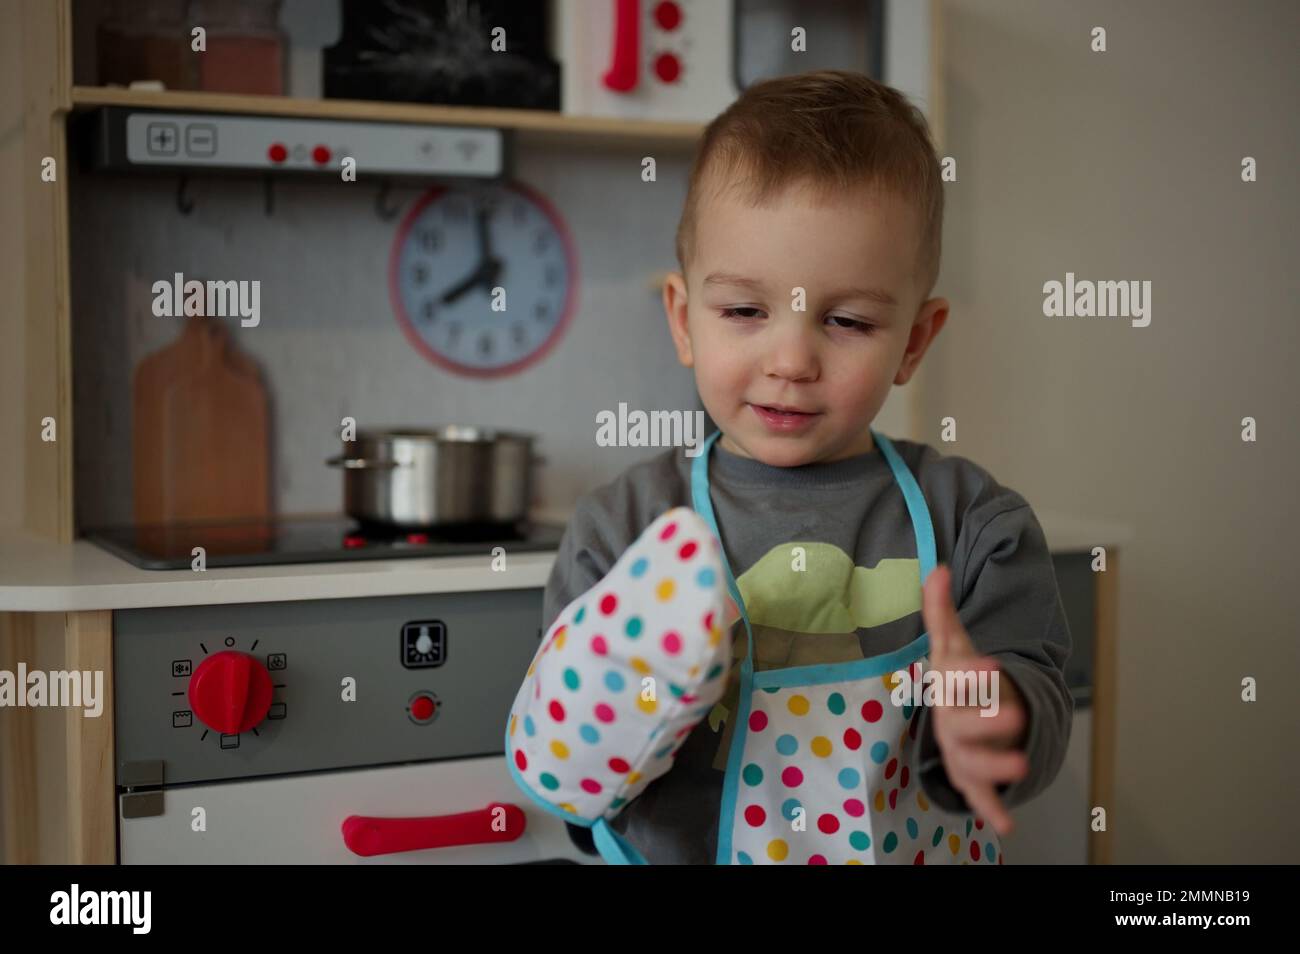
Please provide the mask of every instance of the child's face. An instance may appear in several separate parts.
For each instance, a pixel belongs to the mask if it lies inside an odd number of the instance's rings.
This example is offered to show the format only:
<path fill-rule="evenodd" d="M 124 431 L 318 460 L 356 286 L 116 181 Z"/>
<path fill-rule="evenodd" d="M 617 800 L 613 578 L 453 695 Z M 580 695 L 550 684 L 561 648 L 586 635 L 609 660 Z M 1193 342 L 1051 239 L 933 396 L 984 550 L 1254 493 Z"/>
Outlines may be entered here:
<path fill-rule="evenodd" d="M 753 207 L 727 191 L 706 195 L 698 209 L 693 260 L 689 264 L 689 286 L 679 273 L 671 273 L 664 290 L 665 307 L 680 361 L 695 369 L 697 388 L 727 450 L 779 467 L 843 459 L 872 449 L 869 427 L 895 383 L 904 384 L 948 315 L 943 298 L 921 303 L 916 268 L 920 216 L 893 195 L 864 191 L 819 202 L 806 186 L 791 186 L 767 207 Z M 780 414 L 764 409 L 774 405 L 807 413 Z"/>

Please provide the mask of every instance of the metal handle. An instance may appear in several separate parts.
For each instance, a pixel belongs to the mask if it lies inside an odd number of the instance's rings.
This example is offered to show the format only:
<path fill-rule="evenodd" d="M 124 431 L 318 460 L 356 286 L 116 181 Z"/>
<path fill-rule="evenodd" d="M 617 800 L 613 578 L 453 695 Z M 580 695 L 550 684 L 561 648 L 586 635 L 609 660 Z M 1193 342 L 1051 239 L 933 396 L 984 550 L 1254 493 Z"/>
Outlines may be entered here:
<path fill-rule="evenodd" d="M 400 467 L 411 466 L 410 462 L 401 462 L 389 460 L 380 461 L 363 458 L 352 458 L 340 456 L 328 459 L 325 463 L 329 466 L 358 470 L 391 470 Z"/>

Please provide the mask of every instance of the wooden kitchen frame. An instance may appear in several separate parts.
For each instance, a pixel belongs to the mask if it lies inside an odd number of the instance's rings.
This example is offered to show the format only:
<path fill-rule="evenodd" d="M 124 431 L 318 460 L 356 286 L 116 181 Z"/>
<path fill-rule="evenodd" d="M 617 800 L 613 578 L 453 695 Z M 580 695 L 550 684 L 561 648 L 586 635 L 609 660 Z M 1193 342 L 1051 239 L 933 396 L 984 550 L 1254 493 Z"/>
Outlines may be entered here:
<path fill-rule="evenodd" d="M 79 707 L 7 710 L 0 728 L 0 861 L 6 864 L 62 863 L 115 864 L 117 857 L 112 690 L 113 676 L 111 612 L 106 610 L 65 613 L 0 613 L 0 669 L 14 672 L 20 660 L 33 669 L 104 672 L 104 715 L 87 719 Z"/>
<path fill-rule="evenodd" d="M 315 100 L 178 92 L 144 92 L 73 85 L 71 0 L 12 0 L 0 14 L 0 30 L 16 32 L 23 83 L 0 90 L 1 115 L 21 120 L 21 257 L 0 255 L 0 337 L 7 342 L 22 340 L 21 402 L 0 403 L 0 438 L 19 449 L 24 479 L 18 491 L 25 530 L 47 540 L 70 545 L 75 537 L 67 117 L 76 110 L 109 105 L 287 116 L 497 126 L 516 130 L 521 144 L 539 143 L 643 145 L 647 148 L 690 148 L 702 129 L 699 124 L 586 119 L 529 111 Z M 112 712 L 113 672 L 112 613 L 106 610 L 66 612 L 0 612 L 0 669 L 15 671 L 20 660 L 33 669 L 102 670 L 105 681 L 105 716 L 92 720 L 76 709 L 7 709 L 0 720 L 0 859 L 7 863 L 116 863 L 118 855 Z M 1115 655 L 1117 556 L 1111 552 L 1108 572 L 1096 574 L 1096 610 L 1092 805 L 1106 806 L 1114 821 Z M 942 21 L 940 0 L 932 0 L 932 113 L 936 141 L 943 144 Z M 1091 835 L 1089 859 L 1098 864 L 1112 860 L 1109 832 Z M 45 182 L 39 174 L 44 160 L 53 159 L 58 178 Z M 56 440 L 42 440 L 44 419 L 55 421 Z"/>

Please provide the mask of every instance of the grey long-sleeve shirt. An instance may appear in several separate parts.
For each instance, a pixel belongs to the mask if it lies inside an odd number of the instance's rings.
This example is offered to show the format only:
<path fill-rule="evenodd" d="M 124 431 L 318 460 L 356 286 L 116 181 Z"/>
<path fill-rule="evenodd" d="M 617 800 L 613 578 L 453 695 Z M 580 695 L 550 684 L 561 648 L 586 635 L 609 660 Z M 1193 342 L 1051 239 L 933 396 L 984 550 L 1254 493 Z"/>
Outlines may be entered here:
<path fill-rule="evenodd" d="M 880 450 L 835 462 L 781 469 L 714 446 L 710 461 L 711 495 L 725 551 L 752 619 L 757 669 L 849 660 L 898 650 L 924 632 L 915 537 L 904 499 Z M 1026 748 L 1031 770 L 1024 780 L 1002 788 L 1004 805 L 1016 806 L 1042 791 L 1056 776 L 1068 745 L 1073 705 L 1062 674 L 1071 641 L 1044 533 L 1026 501 L 971 461 L 908 440 L 893 441 L 923 491 L 932 518 L 939 562 L 950 565 L 958 614 L 979 652 L 994 656 L 1025 697 L 1029 720 Z M 543 626 L 548 629 L 563 608 L 599 581 L 648 524 L 672 506 L 691 506 L 689 457 L 675 447 L 640 462 L 580 499 L 564 535 L 545 591 Z M 714 862 L 734 685 L 721 704 L 691 732 L 671 771 L 654 782 L 612 823 L 651 863 L 710 863 Z M 933 734 L 929 710 L 921 708 L 919 777 L 931 801 L 954 812 L 970 810 L 949 782 Z M 783 574 L 799 546 L 811 572 Z M 739 657 L 744 655 L 745 629 L 739 620 L 732 629 Z M 846 601 L 850 581 L 867 600 Z"/>

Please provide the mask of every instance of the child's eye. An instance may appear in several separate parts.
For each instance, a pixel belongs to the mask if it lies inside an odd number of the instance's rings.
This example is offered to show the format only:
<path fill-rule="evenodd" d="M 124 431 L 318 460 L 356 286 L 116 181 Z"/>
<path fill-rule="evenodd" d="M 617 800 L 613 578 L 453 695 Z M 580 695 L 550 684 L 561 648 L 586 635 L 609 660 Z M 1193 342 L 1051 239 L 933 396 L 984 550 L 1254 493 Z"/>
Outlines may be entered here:
<path fill-rule="evenodd" d="M 839 327 L 849 330 L 864 333 L 869 333 L 873 330 L 873 326 L 868 323 L 863 322 L 852 319 L 846 316 L 836 315 L 829 315 L 826 319 L 836 322 Z"/>
<path fill-rule="evenodd" d="M 746 320 L 762 314 L 760 309 L 749 307 L 737 307 L 735 308 L 725 308 L 721 309 L 721 314 L 723 318 Z"/>

